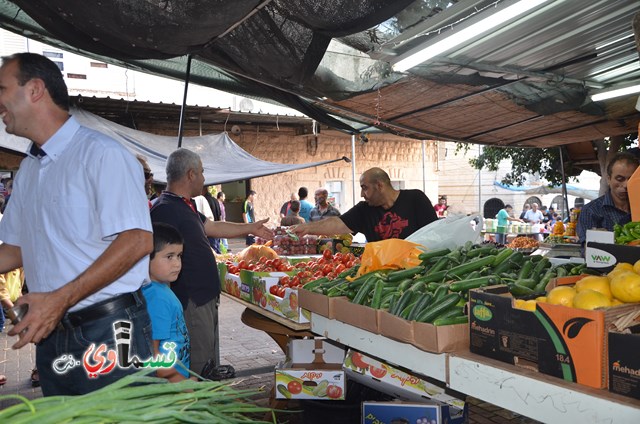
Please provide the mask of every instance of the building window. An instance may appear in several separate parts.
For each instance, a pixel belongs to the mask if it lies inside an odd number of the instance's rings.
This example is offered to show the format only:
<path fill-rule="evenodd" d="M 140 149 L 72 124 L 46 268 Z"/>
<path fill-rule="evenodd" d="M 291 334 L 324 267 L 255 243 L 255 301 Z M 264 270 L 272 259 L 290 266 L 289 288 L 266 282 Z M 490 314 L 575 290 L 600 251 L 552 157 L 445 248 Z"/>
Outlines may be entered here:
<path fill-rule="evenodd" d="M 391 183 L 392 187 L 396 190 L 401 190 L 405 188 L 405 182 L 403 181 L 391 181 Z"/>
<path fill-rule="evenodd" d="M 326 186 L 328 193 L 328 197 L 327 201 L 336 208 L 340 210 L 343 203 L 343 181 L 327 181 Z"/>
<path fill-rule="evenodd" d="M 43 51 L 44 56 L 49 58 L 57 65 L 61 72 L 65 71 L 64 70 L 64 64 L 62 60 L 54 60 L 57 59 L 63 59 L 63 52 Z"/>
<path fill-rule="evenodd" d="M 87 79 L 87 76 L 84 74 L 79 74 L 67 73 L 67 78 L 76 79 Z"/>
<path fill-rule="evenodd" d="M 90 62 L 90 66 L 94 68 L 107 68 L 108 66 L 108 64 L 100 62 Z"/>

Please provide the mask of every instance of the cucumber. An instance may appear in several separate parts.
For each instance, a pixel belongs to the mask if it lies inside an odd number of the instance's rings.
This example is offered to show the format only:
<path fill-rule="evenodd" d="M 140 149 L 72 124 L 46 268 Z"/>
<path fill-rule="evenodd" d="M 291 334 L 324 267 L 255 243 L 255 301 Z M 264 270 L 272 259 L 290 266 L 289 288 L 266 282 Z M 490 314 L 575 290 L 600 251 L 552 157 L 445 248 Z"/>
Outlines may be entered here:
<path fill-rule="evenodd" d="M 521 285 L 517 284 L 513 284 L 509 286 L 509 290 L 512 295 L 516 297 L 520 297 L 530 295 L 535 293 L 534 290 L 526 286 Z"/>
<path fill-rule="evenodd" d="M 423 265 L 428 260 L 439 257 L 444 256 L 451 252 L 451 250 L 447 248 L 441 248 L 439 249 L 435 249 L 421 253 L 418 257 L 418 259 L 422 261 Z"/>
<path fill-rule="evenodd" d="M 385 284 L 383 280 L 377 280 L 374 287 L 373 291 L 373 295 L 370 307 L 378 310 L 380 307 L 384 285 Z"/>
<path fill-rule="evenodd" d="M 467 324 L 468 322 L 468 317 L 465 315 L 456 315 L 458 316 L 443 318 L 445 317 L 438 318 L 433 321 L 433 325 L 438 326 L 450 325 L 463 324 Z"/>
<path fill-rule="evenodd" d="M 404 319 L 408 319 L 408 317 L 411 311 L 419 301 L 419 299 L 412 301 L 400 312 L 399 317 Z"/>
<path fill-rule="evenodd" d="M 391 312 L 394 315 L 398 316 L 401 311 L 405 308 L 410 301 L 412 296 L 412 292 L 408 290 L 407 289 L 400 297 L 396 303 L 395 303 Z"/>
<path fill-rule="evenodd" d="M 515 284 L 518 285 L 526 287 L 530 289 L 532 289 L 537 285 L 537 281 L 535 279 L 531 278 L 522 278 L 524 279 L 520 279 L 516 280 Z"/>
<path fill-rule="evenodd" d="M 408 278 L 400 282 L 397 286 L 397 291 L 402 293 L 411 287 L 415 280 Z"/>
<path fill-rule="evenodd" d="M 356 295 L 352 301 L 353 303 L 362 305 L 369 294 L 373 289 L 376 281 L 380 281 L 375 276 L 370 276 L 365 283 L 361 286 Z"/>
<path fill-rule="evenodd" d="M 306 290 L 312 291 L 316 288 L 320 286 L 324 283 L 329 281 L 328 277 L 323 277 L 316 280 L 307 283 L 302 287 Z"/>
<path fill-rule="evenodd" d="M 439 302 L 449 291 L 449 289 L 450 285 L 446 284 L 441 284 L 435 291 L 433 297 L 433 301 L 435 302 Z"/>
<path fill-rule="evenodd" d="M 467 279 L 452 283 L 448 288 L 453 292 L 462 292 L 478 288 L 489 285 L 499 284 L 502 280 L 496 275 L 491 275 L 472 279 Z"/>
<path fill-rule="evenodd" d="M 453 307 L 457 304 L 461 297 L 458 293 L 450 293 L 445 296 L 437 303 L 432 303 L 429 307 L 424 310 L 417 316 L 416 321 L 421 322 L 430 322 L 441 314 L 445 312 L 449 309 Z"/>
<path fill-rule="evenodd" d="M 415 304 L 411 310 L 407 318 L 409 321 L 413 321 L 421 311 L 429 305 L 433 298 L 433 295 L 429 293 L 425 293 Z"/>
<path fill-rule="evenodd" d="M 514 251 L 512 249 L 508 248 L 503 248 L 505 249 L 500 250 L 498 254 L 494 257 L 494 261 L 492 264 L 493 268 L 498 266 L 509 258 Z"/>
<path fill-rule="evenodd" d="M 478 247 L 471 250 L 466 254 L 467 258 L 474 258 L 474 257 L 490 255 L 491 253 L 494 249 L 492 246 L 487 246 L 485 247 Z M 495 257 L 494 260 L 495 262 Z"/>
<path fill-rule="evenodd" d="M 290 399 L 291 399 L 292 395 L 289 391 L 286 386 L 282 384 L 278 384 L 277 387 L 278 392 L 280 392 L 285 398 Z"/>
<path fill-rule="evenodd" d="M 518 275 L 518 279 L 523 279 L 528 278 L 534 267 L 533 263 L 530 261 L 526 261 L 522 266 L 520 271 Z"/>
<path fill-rule="evenodd" d="M 453 268 L 448 271 L 447 275 L 452 276 L 461 277 L 466 275 L 474 271 L 479 270 L 484 267 L 491 265 L 494 261 L 496 257 L 489 256 L 485 256 L 487 257 L 478 258 L 468 262 L 462 264 Z"/>
<path fill-rule="evenodd" d="M 386 280 L 390 282 L 398 282 L 403 280 L 407 278 L 412 278 L 418 274 L 420 274 L 425 270 L 424 266 L 419 266 L 415 267 L 391 272 L 386 276 Z"/>
<path fill-rule="evenodd" d="M 450 261 L 450 259 L 448 256 L 444 256 L 439 258 L 437 262 L 431 267 L 428 269 L 425 275 L 430 275 L 438 272 L 442 270 L 446 269 Z"/>

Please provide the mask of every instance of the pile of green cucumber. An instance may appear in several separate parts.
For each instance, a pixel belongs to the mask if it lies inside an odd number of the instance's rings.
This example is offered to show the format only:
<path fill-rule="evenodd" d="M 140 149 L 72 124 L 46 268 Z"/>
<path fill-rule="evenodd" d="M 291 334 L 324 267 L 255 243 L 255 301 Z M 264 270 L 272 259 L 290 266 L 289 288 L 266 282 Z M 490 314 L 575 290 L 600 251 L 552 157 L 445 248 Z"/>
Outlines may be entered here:
<path fill-rule="evenodd" d="M 508 248 L 498 248 L 491 244 L 475 244 L 468 243 L 455 249 L 434 249 L 420 254 L 421 265 L 412 268 L 392 271 L 380 270 L 362 275 L 349 282 L 347 271 L 354 277 L 354 272 L 347 270 L 343 276 L 334 280 L 317 280 L 306 284 L 303 288 L 330 296 L 346 296 L 354 303 L 385 310 L 401 318 L 440 325 L 447 325 L 468 322 L 464 310 L 469 290 L 491 285 L 506 284 L 514 297 L 527 297 L 544 294 L 546 286 L 552 278 L 591 272 L 583 265 L 571 264 L 552 266 L 548 258 L 537 255 L 528 256 Z"/>

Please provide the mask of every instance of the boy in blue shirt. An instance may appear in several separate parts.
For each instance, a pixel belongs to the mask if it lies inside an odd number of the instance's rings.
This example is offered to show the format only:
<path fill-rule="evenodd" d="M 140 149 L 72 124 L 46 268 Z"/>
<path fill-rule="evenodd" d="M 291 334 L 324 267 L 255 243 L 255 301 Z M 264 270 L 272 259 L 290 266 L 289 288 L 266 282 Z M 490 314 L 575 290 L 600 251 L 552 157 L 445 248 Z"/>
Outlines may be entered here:
<path fill-rule="evenodd" d="M 164 355 L 164 361 L 170 361 L 171 349 L 175 353 L 176 363 L 170 368 L 163 367 L 157 368 L 157 375 L 167 379 L 171 382 L 178 382 L 190 377 L 189 371 L 190 361 L 190 340 L 184 318 L 182 305 L 171 289 L 169 285 L 177 279 L 182 267 L 181 260 L 183 249 L 183 238 L 175 227 L 162 223 L 153 223 L 154 250 L 150 257 L 149 274 L 152 282 L 142 287 L 142 292 L 147 303 L 147 308 L 151 319 L 154 356 Z"/>

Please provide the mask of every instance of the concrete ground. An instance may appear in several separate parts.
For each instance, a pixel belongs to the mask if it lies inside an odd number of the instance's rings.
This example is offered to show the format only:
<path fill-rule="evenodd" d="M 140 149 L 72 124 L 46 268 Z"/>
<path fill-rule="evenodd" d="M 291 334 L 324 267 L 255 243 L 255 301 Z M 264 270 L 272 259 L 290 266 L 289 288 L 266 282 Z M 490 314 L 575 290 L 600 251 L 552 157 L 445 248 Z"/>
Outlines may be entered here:
<path fill-rule="evenodd" d="M 284 359 L 284 355 L 277 345 L 266 333 L 246 326 L 239 319 L 245 307 L 234 301 L 222 296 L 219 313 L 220 329 L 221 363 L 232 365 L 236 371 L 236 377 L 229 381 L 241 388 L 249 388 L 261 391 L 254 398 L 260 405 L 268 405 L 270 392 L 274 384 L 273 371 L 276 364 Z M 42 397 L 41 389 L 31 387 L 30 375 L 35 363 L 35 347 L 30 345 L 18 351 L 10 349 L 15 340 L 2 332 L 0 336 L 0 374 L 7 376 L 7 383 L 0 387 L 0 395 L 18 394 L 30 399 Z M 535 421 L 474 398 L 467 397 L 467 401 L 470 405 L 470 424 L 520 423 L 537 423 Z M 278 414 L 278 422 L 293 424 L 309 422 L 310 413 L 294 412 L 304 410 L 305 405 L 295 401 L 289 401 L 282 406 L 291 412 Z M 244 247 L 244 240 L 230 240 L 230 247 L 236 253 Z M 7 401 L 0 401 L 0 410 L 8 405 Z M 328 406 L 335 405 L 335 402 L 325 404 Z M 322 402 L 316 402 L 315 409 Z M 336 414 L 342 413 L 336 409 Z M 333 418 L 331 422 L 337 422 Z"/>

